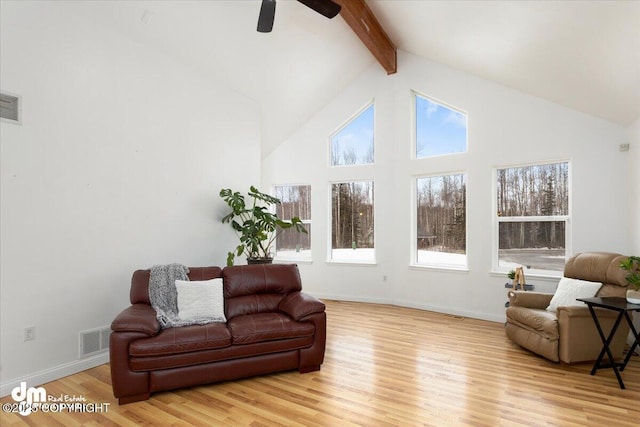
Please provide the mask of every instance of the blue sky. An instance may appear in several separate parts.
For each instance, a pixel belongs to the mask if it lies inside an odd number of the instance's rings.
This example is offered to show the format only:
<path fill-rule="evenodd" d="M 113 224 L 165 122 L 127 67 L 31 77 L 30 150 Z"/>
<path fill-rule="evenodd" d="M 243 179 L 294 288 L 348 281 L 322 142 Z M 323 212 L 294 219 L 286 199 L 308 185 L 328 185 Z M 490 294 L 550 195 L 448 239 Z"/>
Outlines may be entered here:
<path fill-rule="evenodd" d="M 335 166 L 345 164 L 342 154 L 352 152 L 356 154 L 356 163 L 350 164 L 364 164 L 373 163 L 373 158 L 370 162 L 367 158 L 369 153 L 373 151 L 374 141 L 374 105 L 372 104 L 350 122 L 331 138 L 332 154 L 338 148 L 338 158 L 334 160 L 333 155 L 331 164 Z"/>
<path fill-rule="evenodd" d="M 466 115 L 420 96 L 416 95 L 416 158 L 463 152 L 466 152 L 467 130 L 467 120 Z"/>

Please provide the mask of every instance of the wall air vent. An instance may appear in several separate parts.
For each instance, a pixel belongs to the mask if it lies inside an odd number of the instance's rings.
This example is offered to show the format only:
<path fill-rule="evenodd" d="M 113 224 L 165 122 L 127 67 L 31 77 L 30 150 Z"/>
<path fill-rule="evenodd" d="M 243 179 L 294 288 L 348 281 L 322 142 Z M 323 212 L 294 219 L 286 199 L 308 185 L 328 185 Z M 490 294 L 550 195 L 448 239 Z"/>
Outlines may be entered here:
<path fill-rule="evenodd" d="M 2 92 L 4 93 L 0 93 L 0 117 L 3 121 L 15 124 L 21 124 L 21 97 L 19 96 L 6 93 Z"/>
<path fill-rule="evenodd" d="M 82 358 L 94 355 L 102 352 L 108 350 L 109 346 L 109 338 L 111 331 L 109 326 L 91 330 L 89 330 L 80 332 L 80 357 Z"/>

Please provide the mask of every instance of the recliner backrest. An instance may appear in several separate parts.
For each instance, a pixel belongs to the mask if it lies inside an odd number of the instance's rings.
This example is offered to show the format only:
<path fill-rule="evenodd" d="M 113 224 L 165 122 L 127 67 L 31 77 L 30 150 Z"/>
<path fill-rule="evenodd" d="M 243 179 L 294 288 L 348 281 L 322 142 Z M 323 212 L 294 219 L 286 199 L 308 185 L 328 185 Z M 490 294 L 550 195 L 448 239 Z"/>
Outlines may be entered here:
<path fill-rule="evenodd" d="M 586 252 L 575 255 L 565 262 L 564 276 L 577 279 L 603 283 L 596 296 L 602 297 L 611 296 L 625 296 L 627 284 L 625 277 L 627 272 L 620 268 L 620 262 L 628 257 L 615 253 L 603 252 Z"/>
<path fill-rule="evenodd" d="M 250 265 L 224 267 L 223 272 L 223 284 L 225 303 L 225 314 L 228 320 L 238 315 L 277 311 L 278 306 L 284 297 L 293 292 L 301 291 L 302 287 L 297 264 L 256 264 Z"/>

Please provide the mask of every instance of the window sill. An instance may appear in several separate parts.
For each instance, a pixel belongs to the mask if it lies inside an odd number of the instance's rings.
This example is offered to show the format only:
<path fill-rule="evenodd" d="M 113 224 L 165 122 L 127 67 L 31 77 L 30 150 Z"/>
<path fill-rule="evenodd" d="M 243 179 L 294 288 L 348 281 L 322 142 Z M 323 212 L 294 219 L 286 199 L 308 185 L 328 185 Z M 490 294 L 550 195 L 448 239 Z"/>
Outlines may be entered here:
<path fill-rule="evenodd" d="M 524 274 L 527 281 L 531 278 L 533 279 L 551 282 L 557 283 L 558 279 L 559 281 L 563 275 L 561 272 L 553 273 L 555 274 L 529 273 L 524 270 Z M 512 279 L 509 279 L 506 272 L 492 270 L 489 272 L 491 276 L 504 278 L 508 281 L 512 281 Z"/>
<path fill-rule="evenodd" d="M 308 264 L 312 264 L 314 260 L 307 258 L 302 259 L 300 258 L 291 258 L 284 257 L 280 258 L 276 258 L 274 259 L 274 263 L 289 263 Z"/>
<path fill-rule="evenodd" d="M 468 267 L 454 266 L 440 266 L 432 265 L 414 264 L 410 264 L 408 269 L 415 270 L 423 270 L 438 271 L 445 272 L 464 273 L 468 273 L 469 271 Z"/>
<path fill-rule="evenodd" d="M 329 265 L 339 265 L 362 266 L 376 266 L 377 262 L 374 260 L 369 261 L 357 260 L 328 260 L 325 262 Z"/>

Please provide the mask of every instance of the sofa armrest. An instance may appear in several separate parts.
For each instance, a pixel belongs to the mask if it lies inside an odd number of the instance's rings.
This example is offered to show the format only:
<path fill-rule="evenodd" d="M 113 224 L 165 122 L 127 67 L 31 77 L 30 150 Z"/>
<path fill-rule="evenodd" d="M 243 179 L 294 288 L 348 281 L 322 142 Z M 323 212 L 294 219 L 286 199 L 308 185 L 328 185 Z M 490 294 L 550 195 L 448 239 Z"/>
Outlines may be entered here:
<path fill-rule="evenodd" d="M 511 291 L 508 293 L 510 306 L 517 306 L 538 309 L 547 309 L 551 300 L 554 294 L 528 291 Z"/>
<path fill-rule="evenodd" d="M 156 335 L 160 329 L 160 325 L 156 317 L 156 312 L 149 304 L 137 303 L 139 304 L 134 304 L 124 310 L 116 316 L 111 325 L 112 332 L 140 332 L 152 336 Z"/>
<path fill-rule="evenodd" d="M 278 307 L 279 310 L 287 314 L 297 321 L 311 314 L 325 312 L 325 304 L 317 298 L 302 292 L 295 292 L 286 296 L 280 303 Z"/>

